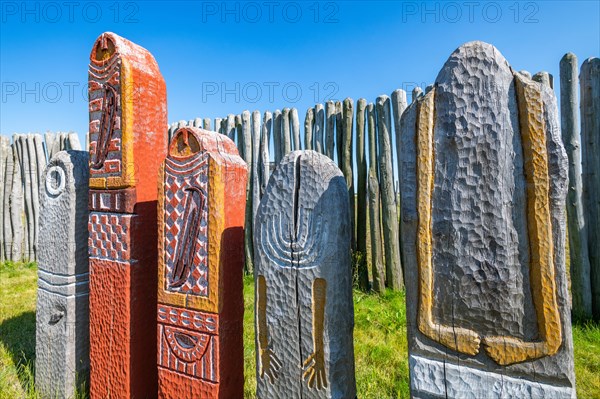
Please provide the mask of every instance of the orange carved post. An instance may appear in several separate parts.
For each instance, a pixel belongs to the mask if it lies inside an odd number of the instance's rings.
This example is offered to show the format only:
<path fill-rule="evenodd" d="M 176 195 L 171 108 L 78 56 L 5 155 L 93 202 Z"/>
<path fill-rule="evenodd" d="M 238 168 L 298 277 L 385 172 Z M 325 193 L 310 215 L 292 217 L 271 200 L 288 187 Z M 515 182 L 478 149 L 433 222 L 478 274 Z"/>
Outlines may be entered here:
<path fill-rule="evenodd" d="M 160 170 L 158 210 L 159 224 L 158 319 L 158 369 L 159 381 L 158 396 L 162 398 L 243 398 L 243 293 L 242 278 L 244 263 L 244 231 L 247 167 L 238 154 L 235 144 L 225 136 L 187 126 L 176 131 L 170 144 L 167 158 Z"/>
<path fill-rule="evenodd" d="M 156 338 L 154 331 L 156 324 L 157 237 L 156 188 L 159 167 L 166 154 L 166 86 L 155 59 L 147 50 L 112 33 L 104 33 L 96 41 L 91 53 L 89 71 L 90 161 L 89 227 L 90 275 L 90 394 L 92 398 L 140 398 L 155 397 L 157 389 Z"/>

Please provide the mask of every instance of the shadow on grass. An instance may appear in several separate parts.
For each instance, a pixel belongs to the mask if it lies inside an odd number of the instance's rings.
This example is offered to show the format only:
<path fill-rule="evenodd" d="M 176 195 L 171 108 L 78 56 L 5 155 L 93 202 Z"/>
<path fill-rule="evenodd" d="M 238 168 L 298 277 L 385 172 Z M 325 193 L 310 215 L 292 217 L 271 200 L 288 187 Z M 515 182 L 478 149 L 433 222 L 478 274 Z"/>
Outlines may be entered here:
<path fill-rule="evenodd" d="M 7 319 L 0 324 L 0 340 L 10 353 L 10 355 L 17 369 L 24 367 L 30 368 L 29 373 L 18 373 L 19 382 L 26 390 L 32 382 L 28 379 L 35 374 L 34 367 L 35 362 L 36 328 L 36 319 L 35 312 L 31 311 L 27 311 L 17 316 Z"/>

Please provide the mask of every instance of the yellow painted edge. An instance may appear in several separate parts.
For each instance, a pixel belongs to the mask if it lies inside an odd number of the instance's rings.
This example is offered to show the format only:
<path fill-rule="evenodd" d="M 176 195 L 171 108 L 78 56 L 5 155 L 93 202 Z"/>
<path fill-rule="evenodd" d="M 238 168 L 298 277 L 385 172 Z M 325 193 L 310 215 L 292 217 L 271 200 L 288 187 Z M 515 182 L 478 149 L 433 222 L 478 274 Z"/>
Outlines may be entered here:
<path fill-rule="evenodd" d="M 546 134 L 541 86 L 533 81 L 527 81 L 517 73 L 515 79 L 522 144 L 523 148 L 527 191 L 528 226 L 530 246 L 530 280 L 534 304 L 536 311 L 540 342 L 526 342 L 517 338 L 501 336 L 484 338 L 485 351 L 499 364 L 506 365 L 556 354 L 562 342 L 562 325 L 558 308 L 555 279 L 553 237 L 550 211 L 548 159 L 546 144 Z"/>

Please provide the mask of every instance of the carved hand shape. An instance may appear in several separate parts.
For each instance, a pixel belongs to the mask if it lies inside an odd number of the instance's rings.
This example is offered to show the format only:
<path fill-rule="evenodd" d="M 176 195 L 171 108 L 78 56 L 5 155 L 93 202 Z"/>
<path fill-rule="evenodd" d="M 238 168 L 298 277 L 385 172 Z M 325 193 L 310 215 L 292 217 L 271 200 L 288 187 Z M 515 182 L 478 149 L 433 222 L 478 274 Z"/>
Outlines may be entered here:
<path fill-rule="evenodd" d="M 303 368 L 307 369 L 303 372 L 303 379 L 307 380 L 308 384 L 310 388 L 316 388 L 318 391 L 328 386 L 326 374 L 325 365 L 324 354 L 322 350 L 318 350 L 310 355 L 303 364 Z"/>
<path fill-rule="evenodd" d="M 281 367 L 281 362 L 271 349 L 267 348 L 263 349 L 261 347 L 260 352 L 260 377 L 264 379 L 266 374 L 272 384 L 278 376 L 278 371 Z"/>

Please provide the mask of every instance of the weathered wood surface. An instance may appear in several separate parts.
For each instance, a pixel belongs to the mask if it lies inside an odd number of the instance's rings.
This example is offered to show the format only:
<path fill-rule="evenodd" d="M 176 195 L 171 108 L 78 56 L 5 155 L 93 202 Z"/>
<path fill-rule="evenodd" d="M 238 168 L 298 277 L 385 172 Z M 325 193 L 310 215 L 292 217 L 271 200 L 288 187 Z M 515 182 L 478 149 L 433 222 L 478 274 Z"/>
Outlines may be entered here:
<path fill-rule="evenodd" d="M 472 42 L 459 47 L 450 57 L 437 77 L 435 87 L 406 110 L 402 116 L 401 189 L 403 258 L 405 262 L 407 298 L 407 317 L 412 394 L 416 397 L 463 397 L 467 393 L 476 397 L 574 397 L 573 352 L 565 260 L 565 199 L 567 187 L 568 161 L 561 141 L 556 100 L 551 89 L 513 71 L 497 49 L 486 43 Z"/>
<path fill-rule="evenodd" d="M 384 95 L 377 98 L 376 108 L 377 112 L 378 147 L 379 151 L 378 156 L 379 161 L 381 208 L 382 216 L 383 243 L 386 275 L 386 286 L 395 290 L 401 290 L 404 286 L 404 280 L 401 266 L 400 253 L 400 246 L 398 232 L 398 220 L 394 189 L 392 161 L 391 152 L 391 128 L 390 101 L 388 96 Z"/>
<path fill-rule="evenodd" d="M 592 316 L 592 304 L 590 270 L 588 247 L 588 228 L 584 218 L 582 185 L 581 146 L 581 137 L 579 120 L 578 93 L 578 65 L 577 58 L 573 53 L 568 53 L 560 60 L 560 84 L 561 126 L 562 138 L 569 160 L 569 189 L 566 203 L 567 212 L 571 284 L 572 308 L 573 315 L 577 317 L 588 318 Z"/>
<path fill-rule="evenodd" d="M 368 178 L 367 173 L 367 163 L 365 149 L 365 124 L 367 101 L 362 98 L 357 101 L 356 112 L 356 152 L 357 174 L 357 186 L 356 233 L 356 246 L 357 250 L 361 255 L 360 262 L 358 266 L 358 272 L 359 286 L 366 291 L 369 287 L 368 266 L 372 263 L 368 260 L 367 245 L 367 233 L 368 207 L 367 198 L 368 194 L 367 183 Z"/>
<path fill-rule="evenodd" d="M 314 117 L 314 108 L 308 108 L 306 113 L 304 125 L 305 138 L 304 140 L 305 146 L 305 150 L 313 150 L 313 139 Z"/>
<path fill-rule="evenodd" d="M 313 149 L 319 153 L 324 153 L 325 150 L 323 145 L 324 127 L 325 118 L 323 104 L 315 104 L 314 118 L 315 122 L 314 124 L 313 145 Z"/>
<path fill-rule="evenodd" d="M 335 140 L 335 129 L 336 109 L 334 101 L 328 100 L 325 105 L 325 154 L 332 159 L 334 159 L 334 152 L 336 143 Z M 342 145 L 338 141 L 337 146 Z"/>
<path fill-rule="evenodd" d="M 355 193 L 354 186 L 352 148 L 353 144 L 353 100 L 350 98 L 346 98 L 343 103 L 342 119 L 343 133 L 341 145 L 342 150 L 341 165 L 342 165 L 341 169 L 346 179 L 346 183 L 348 188 L 348 195 L 350 207 L 351 233 L 351 246 L 354 251 L 356 248 L 356 234 L 355 211 Z"/>
<path fill-rule="evenodd" d="M 70 150 L 57 152 L 50 161 L 41 178 L 38 253 L 38 282 L 36 320 L 36 389 L 45 397 L 71 398 L 77 388 L 88 386 L 89 368 L 89 305 L 88 204 L 89 176 L 87 152 Z"/>
<path fill-rule="evenodd" d="M 296 151 L 286 155 L 272 176 L 266 193 L 261 202 L 255 225 L 256 342 L 257 366 L 257 398 L 354 398 L 356 394 L 354 373 L 352 280 L 350 249 L 350 212 L 345 178 L 330 158 L 312 151 Z"/>
<path fill-rule="evenodd" d="M 595 319 L 600 320 L 600 184 L 600 58 L 589 58 L 583 62 L 580 73 L 581 123 L 582 151 L 582 172 L 585 218 L 588 228 L 588 237 L 593 315 Z"/>
<path fill-rule="evenodd" d="M 374 103 L 368 103 L 367 108 L 368 136 L 369 144 L 369 170 L 368 175 L 369 205 L 369 213 L 370 235 L 369 235 L 371 254 L 371 265 L 373 284 L 373 289 L 381 293 L 385 292 L 385 267 L 383 257 L 381 221 L 381 216 L 380 209 L 381 205 L 379 189 L 377 149 L 377 138 L 376 113 Z"/>

